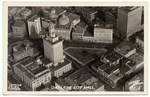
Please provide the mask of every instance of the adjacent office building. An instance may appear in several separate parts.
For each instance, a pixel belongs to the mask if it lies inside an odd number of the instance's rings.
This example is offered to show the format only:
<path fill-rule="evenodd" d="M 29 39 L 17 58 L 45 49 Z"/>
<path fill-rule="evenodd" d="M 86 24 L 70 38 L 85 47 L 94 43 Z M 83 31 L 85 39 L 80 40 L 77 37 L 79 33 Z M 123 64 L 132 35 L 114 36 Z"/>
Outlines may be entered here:
<path fill-rule="evenodd" d="M 141 30 L 142 11 L 142 7 L 119 7 L 118 10 L 118 15 L 117 19 L 118 17 L 117 24 L 118 30 L 123 37 L 127 38 L 135 33 L 140 30 Z"/>
<path fill-rule="evenodd" d="M 96 42 L 107 43 L 112 43 L 113 41 L 113 29 L 112 28 L 100 27 L 94 27 L 94 37 Z"/>
<path fill-rule="evenodd" d="M 29 19 L 28 18 L 27 24 L 28 22 L 28 31 L 30 36 L 33 37 L 36 35 L 40 34 L 41 30 L 42 32 L 41 23 L 41 18 L 35 15 L 34 16 Z"/>
<path fill-rule="evenodd" d="M 23 83 L 26 88 L 31 91 L 31 90 L 34 91 L 37 89 L 35 88 L 41 87 L 39 86 L 44 85 L 50 83 L 51 79 L 51 71 L 46 67 L 44 65 L 40 60 L 33 60 L 32 57 L 28 57 L 24 59 L 17 63 L 13 65 L 15 77 L 16 76 L 20 81 L 25 82 Z"/>

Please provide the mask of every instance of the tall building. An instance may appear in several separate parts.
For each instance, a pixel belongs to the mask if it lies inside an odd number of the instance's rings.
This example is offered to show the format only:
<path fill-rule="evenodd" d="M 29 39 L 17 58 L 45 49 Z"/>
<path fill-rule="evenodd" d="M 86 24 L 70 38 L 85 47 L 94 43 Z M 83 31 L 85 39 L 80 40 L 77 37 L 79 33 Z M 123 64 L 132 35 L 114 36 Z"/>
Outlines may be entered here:
<path fill-rule="evenodd" d="M 62 40 L 59 40 L 57 36 L 55 34 L 54 24 L 51 23 L 49 27 L 49 36 L 46 36 L 46 38 L 43 38 L 44 52 L 45 57 L 46 57 L 51 60 L 54 64 L 59 62 L 63 60 L 64 58 L 63 51 L 63 47 Z"/>
<path fill-rule="evenodd" d="M 39 17 L 35 15 L 29 19 L 28 20 L 27 22 L 28 24 L 29 35 L 34 36 L 40 33 L 42 29 L 41 26 L 41 21 L 40 17 Z"/>
<path fill-rule="evenodd" d="M 52 63 L 52 65 L 48 68 L 50 68 L 52 72 L 52 76 L 59 77 L 63 75 L 65 73 L 71 70 L 72 68 L 71 62 L 65 58 L 65 56 L 63 54 L 63 46 L 62 42 L 64 41 L 60 40 L 59 39 L 55 34 L 55 30 L 54 28 L 55 24 L 51 23 L 49 25 L 49 35 L 47 35 L 44 39 L 43 37 L 44 53 L 45 57 L 51 61 Z"/>
<path fill-rule="evenodd" d="M 122 7 L 118 8 L 118 17 L 117 24 L 118 30 L 122 36 L 127 38 L 132 35 L 136 32 L 140 30 L 141 29 L 141 25 L 142 11 L 142 7 Z"/>

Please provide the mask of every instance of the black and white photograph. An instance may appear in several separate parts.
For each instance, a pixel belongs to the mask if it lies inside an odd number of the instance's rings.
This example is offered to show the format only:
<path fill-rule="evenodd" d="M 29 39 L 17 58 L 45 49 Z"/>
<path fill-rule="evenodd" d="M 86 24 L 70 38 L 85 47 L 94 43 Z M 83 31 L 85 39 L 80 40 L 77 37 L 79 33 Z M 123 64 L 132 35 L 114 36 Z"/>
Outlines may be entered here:
<path fill-rule="evenodd" d="M 108 92 L 112 93 L 115 92 L 126 93 L 124 92 L 130 93 L 134 92 L 139 94 L 144 92 L 146 88 L 145 87 L 146 83 L 145 78 L 147 63 L 145 63 L 145 41 L 145 35 L 149 32 L 145 31 L 146 24 L 145 26 L 145 5 L 116 5 L 111 5 L 106 6 L 100 5 L 93 6 L 89 4 L 89 6 L 85 5 L 80 6 L 76 5 L 69 5 L 65 6 L 60 4 L 56 6 L 51 4 L 45 6 L 41 5 L 20 5 L 14 4 L 10 6 L 8 4 L 5 18 L 7 18 L 6 24 L 7 24 L 6 34 L 7 42 L 7 57 L 5 66 L 6 72 L 6 91 L 15 93 L 31 91 L 40 93 L 45 92 L 51 93 L 52 92 L 72 92 L 76 93 L 81 92 L 102 93 Z"/>

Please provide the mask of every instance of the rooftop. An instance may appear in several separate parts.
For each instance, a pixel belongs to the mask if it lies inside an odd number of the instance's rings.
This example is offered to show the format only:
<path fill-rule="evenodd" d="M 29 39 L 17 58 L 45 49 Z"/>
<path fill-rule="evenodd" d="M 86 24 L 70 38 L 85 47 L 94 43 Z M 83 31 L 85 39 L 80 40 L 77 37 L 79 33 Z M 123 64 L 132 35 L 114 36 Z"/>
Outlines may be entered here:
<path fill-rule="evenodd" d="M 35 63 L 31 65 L 33 66 L 30 67 L 30 73 L 31 71 L 34 75 L 38 74 L 43 71 L 47 69 L 47 67 L 41 65 L 37 66 L 36 65 L 38 64 Z"/>
<path fill-rule="evenodd" d="M 39 74 L 38 76 L 40 76 L 44 74 L 46 72 L 42 72 L 49 69 L 48 68 L 39 64 L 39 66 L 37 62 L 34 61 L 36 60 L 28 61 L 32 59 L 29 57 L 29 58 L 26 58 L 19 62 L 18 63 L 17 65 L 16 63 L 16 67 L 18 67 L 21 71 L 25 73 L 25 75 L 32 79 L 35 79 L 37 77 L 35 75 Z M 42 73 L 40 74 L 38 73 Z"/>
<path fill-rule="evenodd" d="M 140 7 L 134 6 L 127 6 L 129 7 L 125 6 L 127 7 L 122 7 L 118 8 L 126 12 L 130 12 Z"/>
<path fill-rule="evenodd" d="M 117 60 L 122 58 L 122 56 L 116 52 L 114 50 L 113 52 L 105 56 L 105 58 L 111 62 L 115 62 Z"/>
<path fill-rule="evenodd" d="M 98 69 L 98 67 L 101 67 L 99 66 L 106 64 L 101 61 L 97 61 L 90 66 L 94 67 Z"/>
<path fill-rule="evenodd" d="M 91 8 L 85 7 L 76 7 L 77 9 L 85 13 L 88 13 L 89 14 L 97 12 L 97 11 Z"/>
<path fill-rule="evenodd" d="M 124 58 L 122 61 L 124 65 L 129 66 L 127 67 L 132 67 L 136 65 L 135 62 L 127 58 Z"/>
<path fill-rule="evenodd" d="M 63 79 L 59 78 L 60 79 L 56 80 L 56 83 L 60 85 L 61 86 L 72 86 Z"/>
<path fill-rule="evenodd" d="M 71 25 L 71 24 L 73 21 L 74 20 L 80 19 L 80 16 L 77 15 L 72 13 L 66 12 L 65 13 L 61 15 L 58 19 L 58 23 L 56 24 L 56 28 L 60 28 L 69 29 Z"/>
<path fill-rule="evenodd" d="M 123 75 L 131 69 L 126 65 L 122 65 L 119 69 L 121 74 L 123 74 Z"/>
<path fill-rule="evenodd" d="M 21 27 L 24 23 L 25 25 L 25 23 L 23 20 L 19 19 L 17 20 L 16 20 L 13 26 L 16 27 Z"/>
<path fill-rule="evenodd" d="M 75 81 L 80 84 L 84 82 L 93 76 L 91 75 L 84 69 L 80 69 L 67 77 L 69 77 L 69 78 Z"/>
<path fill-rule="evenodd" d="M 115 51 L 121 54 L 121 55 L 125 55 L 129 53 L 131 51 L 135 49 L 136 49 L 134 44 L 128 41 L 126 41 L 118 45 L 115 49 Z"/>
<path fill-rule="evenodd" d="M 109 78 L 110 80 L 111 78 L 111 80 L 116 82 L 117 81 L 123 77 L 123 74 L 119 73 L 114 73 L 110 75 Z"/>
<path fill-rule="evenodd" d="M 104 71 L 105 70 L 108 68 L 109 68 L 109 64 L 104 64 L 98 67 L 98 68 Z"/>
<path fill-rule="evenodd" d="M 75 26 L 72 33 L 82 33 L 83 35 L 84 31 L 85 29 L 86 31 L 86 27 L 89 25 L 86 25 L 83 21 L 79 21 L 81 22 Z"/>
<path fill-rule="evenodd" d="M 52 69 L 56 70 L 61 68 L 69 64 L 70 63 L 71 63 L 68 59 L 64 58 L 64 62 L 60 63 L 62 62 L 57 63 L 59 64 L 54 67 L 53 65 Z"/>
<path fill-rule="evenodd" d="M 143 56 L 137 53 L 134 53 L 134 54 L 128 57 L 128 58 L 137 64 L 138 64 L 144 61 Z"/>
<path fill-rule="evenodd" d="M 47 58 L 45 56 L 42 60 L 41 58 L 42 63 L 46 65 L 52 62 Z"/>
<path fill-rule="evenodd" d="M 103 71 L 109 75 L 113 73 L 114 71 L 118 69 L 119 68 L 112 68 L 110 67 L 106 69 Z"/>

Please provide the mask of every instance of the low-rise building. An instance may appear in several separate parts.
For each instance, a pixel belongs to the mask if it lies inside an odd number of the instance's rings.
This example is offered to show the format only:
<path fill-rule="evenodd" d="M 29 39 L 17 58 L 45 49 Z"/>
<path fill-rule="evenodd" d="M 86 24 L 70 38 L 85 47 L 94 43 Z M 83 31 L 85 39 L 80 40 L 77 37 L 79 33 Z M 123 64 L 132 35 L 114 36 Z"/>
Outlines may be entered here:
<path fill-rule="evenodd" d="M 133 54 L 136 53 L 136 49 L 134 44 L 128 41 L 126 41 L 118 45 L 117 46 L 114 50 L 115 51 L 121 55 L 125 57 L 128 57 Z"/>
<path fill-rule="evenodd" d="M 68 83 L 66 83 L 68 82 L 64 79 L 59 78 L 59 79 L 55 81 L 55 89 L 59 90 L 60 91 L 71 91 L 72 89 L 71 85 Z"/>
<path fill-rule="evenodd" d="M 13 35 L 13 37 L 18 38 L 22 38 L 27 34 L 26 29 L 27 29 L 26 25 L 24 21 L 19 19 L 20 20 L 16 20 L 12 27 Z"/>
<path fill-rule="evenodd" d="M 76 41 L 82 41 L 82 37 L 88 26 L 89 25 L 87 25 L 82 21 L 80 21 L 80 23 L 76 25 L 73 29 L 72 34 L 72 39 Z"/>
<path fill-rule="evenodd" d="M 136 69 L 136 63 L 133 61 L 127 58 L 125 58 L 122 60 L 122 64 L 121 62 L 122 66 L 126 67 L 124 66 L 127 66 L 130 70 L 129 72 L 128 70 L 129 74 L 135 71 Z"/>
<path fill-rule="evenodd" d="M 66 12 L 66 10 L 65 10 L 60 7 L 51 7 L 53 8 L 48 8 L 43 11 L 44 12 L 44 16 L 41 18 L 42 22 L 42 27 L 46 28 L 50 25 L 48 24 L 52 21 L 55 21 L 55 23 L 58 19 L 58 17 Z"/>
<path fill-rule="evenodd" d="M 79 69 L 79 70 L 75 72 L 64 79 L 68 82 L 66 83 L 69 83 L 71 85 L 73 90 L 80 91 L 104 91 L 104 86 L 99 80 L 89 73 L 84 69 Z M 76 88 L 79 87 L 80 86 L 80 88 Z"/>
<path fill-rule="evenodd" d="M 19 62 L 13 65 L 14 71 L 15 76 L 19 79 L 18 80 L 22 81 L 24 85 L 27 89 L 31 91 L 32 89 L 32 91 L 36 90 L 36 88 L 40 87 L 42 85 L 46 85 L 44 84 L 50 83 L 51 77 L 51 72 L 48 68 L 44 66 L 44 64 L 39 61 L 35 60 L 34 60 L 30 57 L 28 57 Z"/>
<path fill-rule="evenodd" d="M 135 69 L 136 70 L 140 69 L 144 67 L 144 60 L 143 56 L 137 53 L 135 53 L 127 58 L 129 58 L 129 59 L 135 63 L 135 67 L 134 65 Z"/>
<path fill-rule="evenodd" d="M 14 20 L 21 19 L 27 19 L 31 16 L 31 12 L 32 13 L 30 9 L 26 8 L 21 8 L 23 9 L 17 10 L 17 12 L 14 16 Z"/>
<path fill-rule="evenodd" d="M 12 50 L 12 53 L 14 61 L 16 62 L 21 60 L 24 59 L 24 58 L 29 56 L 34 57 L 39 55 L 39 52 L 37 48 L 33 46 L 32 42 L 31 42 L 27 40 L 19 42 L 16 43 L 18 44 L 14 43 L 15 44 L 11 46 Z"/>
<path fill-rule="evenodd" d="M 82 15 L 86 18 L 91 21 L 92 20 L 96 18 L 98 12 L 97 11 L 92 9 L 93 8 L 83 7 L 75 7 L 75 8 L 78 12 L 82 13 Z"/>
<path fill-rule="evenodd" d="M 92 69 L 102 77 L 103 77 L 104 81 L 110 85 L 114 87 L 116 87 L 118 85 L 118 81 L 122 79 L 124 77 L 124 73 L 123 75 L 118 66 L 111 66 L 108 64 L 106 64 L 100 61 L 97 61 L 99 62 L 94 62 L 96 63 L 92 64 Z"/>
<path fill-rule="evenodd" d="M 93 31 L 89 30 L 88 29 L 90 28 L 87 28 L 86 32 L 85 30 L 82 37 L 82 41 L 85 42 L 95 42 L 94 38 L 94 34 Z"/>
<path fill-rule="evenodd" d="M 114 66 L 120 63 L 120 60 L 124 57 L 122 56 L 116 52 L 114 50 L 113 52 L 108 54 L 109 55 L 104 56 L 103 60 L 104 62 L 109 64 L 111 67 L 113 65 Z"/>

